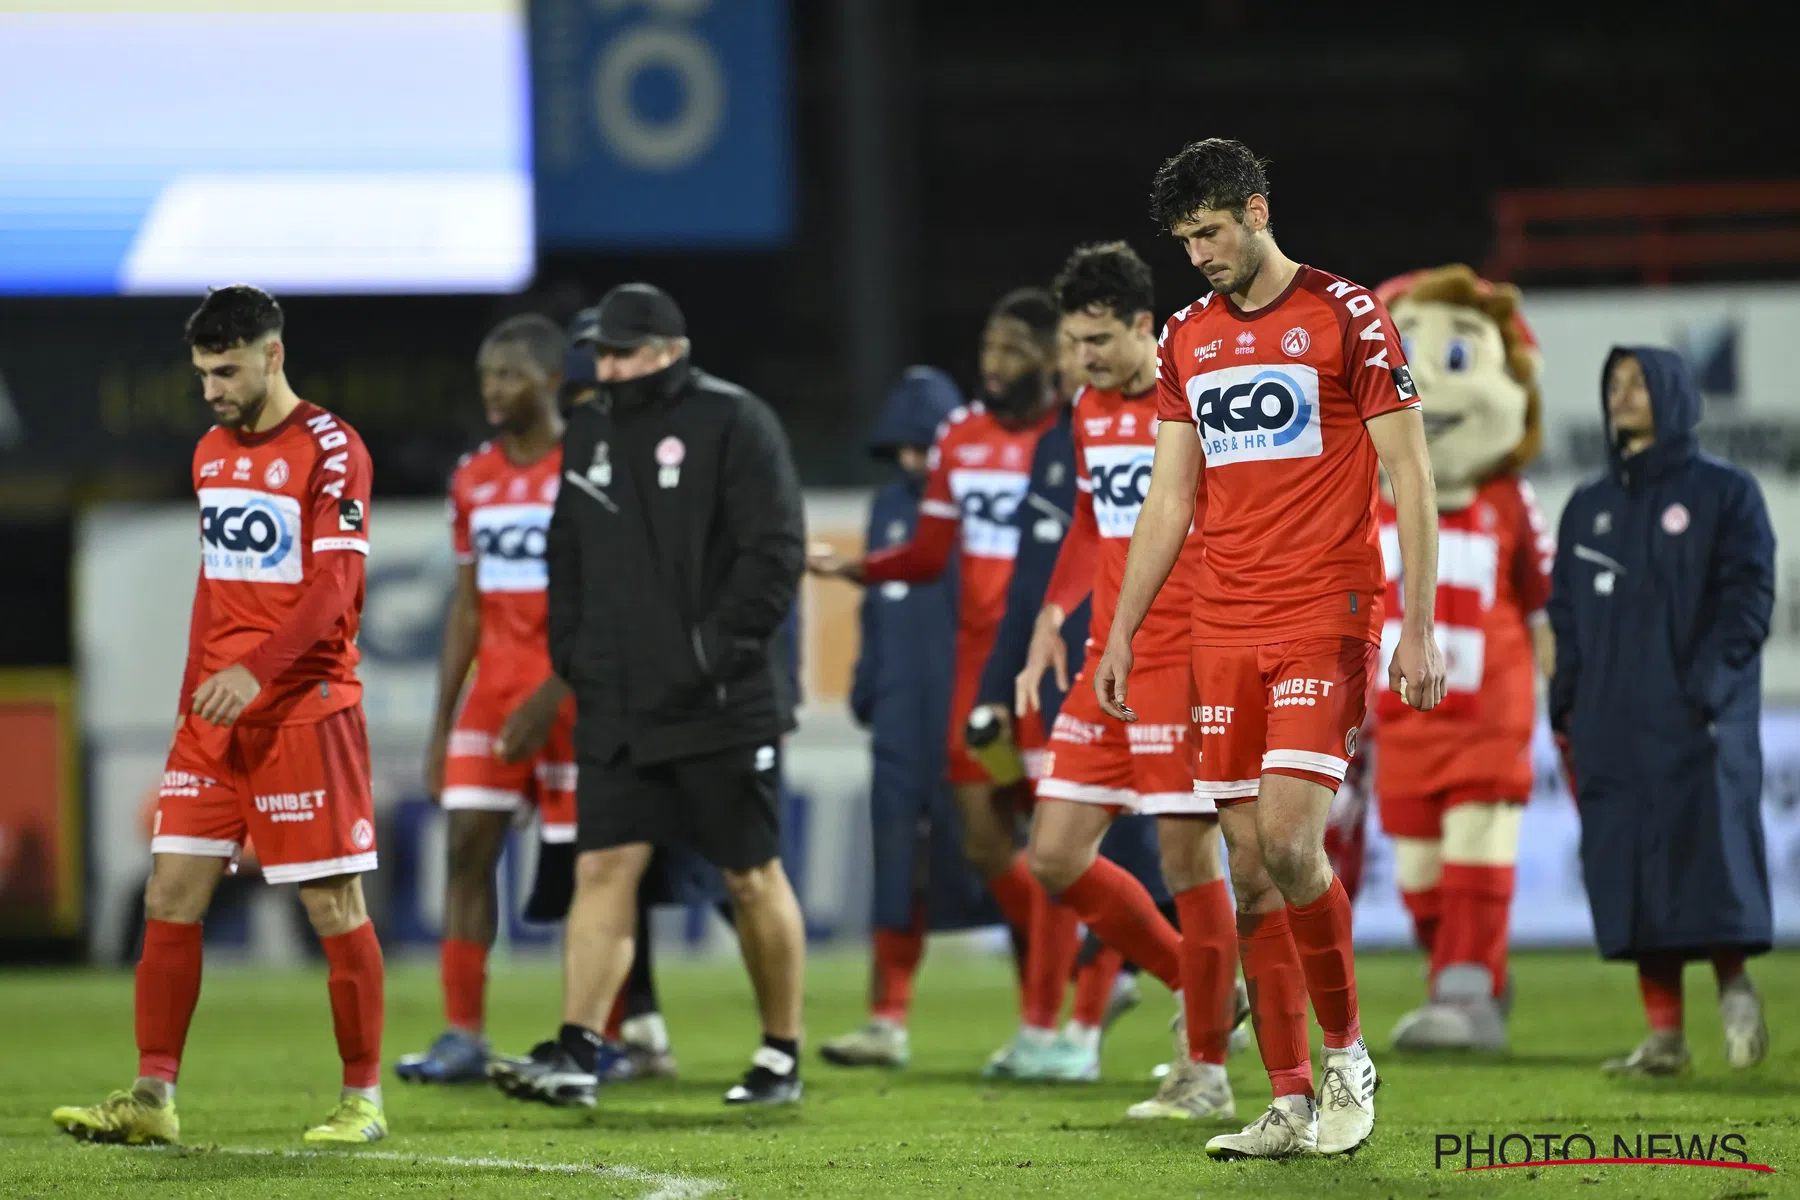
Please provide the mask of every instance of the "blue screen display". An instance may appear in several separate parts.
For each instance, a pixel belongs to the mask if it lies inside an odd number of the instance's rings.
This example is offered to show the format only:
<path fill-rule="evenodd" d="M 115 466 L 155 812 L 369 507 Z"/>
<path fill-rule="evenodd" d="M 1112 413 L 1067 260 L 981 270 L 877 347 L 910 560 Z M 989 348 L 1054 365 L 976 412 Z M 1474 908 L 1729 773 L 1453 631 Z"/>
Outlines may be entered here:
<path fill-rule="evenodd" d="M 535 256 L 528 63 L 523 3 L 506 0 L 275 0 L 254 4 L 219 0 L 0 4 L 0 294 L 180 294 L 239 279 L 282 293 L 515 291 L 531 280 Z"/>

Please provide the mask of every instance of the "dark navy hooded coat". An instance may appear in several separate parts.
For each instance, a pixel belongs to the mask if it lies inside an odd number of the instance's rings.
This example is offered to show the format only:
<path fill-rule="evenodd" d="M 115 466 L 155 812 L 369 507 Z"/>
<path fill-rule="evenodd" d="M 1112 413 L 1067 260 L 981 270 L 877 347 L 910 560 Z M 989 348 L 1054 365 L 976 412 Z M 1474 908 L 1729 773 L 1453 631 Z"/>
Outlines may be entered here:
<path fill-rule="evenodd" d="M 999 923 L 999 912 L 961 851 L 959 823 L 947 778 L 946 755 L 957 627 L 958 580 L 955 563 L 932 584 L 885 583 L 865 590 L 861 611 L 861 648 L 853 675 L 851 706 L 854 717 L 872 733 L 871 819 L 874 842 L 874 927 L 909 930 L 922 886 L 928 929 L 947 930 Z M 871 437 L 870 454 L 890 461 L 901 446 L 930 447 L 940 424 L 963 399 L 948 374 L 931 367 L 911 367 L 890 392 L 886 408 Z M 910 541 L 915 530 L 924 480 L 906 475 L 875 494 L 865 541 L 870 551 Z"/>
<path fill-rule="evenodd" d="M 1655 444 L 1635 456 L 1622 457 L 1608 422 L 1610 470 L 1574 493 L 1561 517 L 1549 612 L 1557 643 L 1550 702 L 1551 725 L 1569 738 L 1578 790 L 1583 872 L 1600 952 L 1608 959 L 1730 945 L 1757 954 L 1770 946 L 1772 917 L 1761 811 L 1762 761 L 1759 737 L 1761 649 L 1769 631 L 1774 592 L 1774 539 L 1761 493 L 1751 474 L 1698 451 L 1695 432 L 1702 399 L 1680 357 L 1662 348 L 1620 347 L 1606 361 L 1630 354 L 1643 365 L 1654 414 Z"/>

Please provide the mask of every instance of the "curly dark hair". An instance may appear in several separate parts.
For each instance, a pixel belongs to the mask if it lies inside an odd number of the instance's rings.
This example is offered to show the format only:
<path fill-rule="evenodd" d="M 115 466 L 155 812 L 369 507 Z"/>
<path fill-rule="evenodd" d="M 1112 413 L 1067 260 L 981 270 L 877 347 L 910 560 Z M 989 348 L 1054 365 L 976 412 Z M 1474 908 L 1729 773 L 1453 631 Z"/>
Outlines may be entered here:
<path fill-rule="evenodd" d="M 1129 323 L 1137 313 L 1153 311 L 1154 293 L 1152 270 L 1125 241 L 1114 241 L 1080 246 L 1072 253 L 1053 282 L 1052 291 L 1061 313 L 1080 312 L 1097 305 L 1109 310 L 1122 321 Z"/>
<path fill-rule="evenodd" d="M 1022 321 L 1040 342 L 1054 345 L 1059 315 L 1051 294 L 1042 288 L 1029 286 L 1015 289 L 1002 297 L 993 308 L 990 318 L 1007 317 Z"/>
<path fill-rule="evenodd" d="M 1248 198 L 1253 195 L 1269 196 L 1270 188 L 1266 172 L 1268 164 L 1238 140 L 1210 138 L 1188 144 L 1161 165 L 1153 178 L 1150 199 L 1151 216 L 1160 228 L 1168 230 L 1203 209 L 1230 211 L 1236 221 L 1242 223 Z"/>
<path fill-rule="evenodd" d="M 513 344 L 521 346 L 537 366 L 548 376 L 562 371 L 569 341 L 562 329 L 547 317 L 536 313 L 524 313 L 508 318 L 493 329 L 484 340 L 483 347 L 501 344 Z"/>
<path fill-rule="evenodd" d="M 210 290 L 199 306 L 189 317 L 185 326 L 185 339 L 188 345 L 210 353 L 222 353 L 235 347 L 248 344 L 270 334 L 278 335 L 283 331 L 284 319 L 281 308 L 271 295 L 249 284 L 234 284 Z"/>

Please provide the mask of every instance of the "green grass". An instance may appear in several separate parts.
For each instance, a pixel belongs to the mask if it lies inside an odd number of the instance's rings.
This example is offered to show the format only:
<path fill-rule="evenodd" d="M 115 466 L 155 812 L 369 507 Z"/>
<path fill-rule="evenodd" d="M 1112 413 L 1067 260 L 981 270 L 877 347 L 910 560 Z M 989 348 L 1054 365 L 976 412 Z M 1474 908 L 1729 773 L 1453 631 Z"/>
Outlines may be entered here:
<path fill-rule="evenodd" d="M 1580 955 L 1529 955 L 1518 962 L 1513 1056 L 1427 1062 L 1380 1052 L 1394 1020 L 1415 1001 L 1420 971 L 1411 955 L 1366 956 L 1360 964 L 1364 1015 L 1384 1078 L 1375 1139 L 1352 1160 L 1217 1164 L 1200 1151 L 1219 1126 L 1126 1122 L 1122 1110 L 1151 1091 L 1146 1071 L 1166 1053 L 1169 998 L 1154 984 L 1106 1044 L 1104 1083 L 1063 1087 L 983 1084 L 975 1072 L 1015 1023 L 1009 964 L 947 949 L 929 957 L 917 990 L 913 1067 L 902 1073 L 852 1073 L 809 1061 L 807 1102 L 796 1111 L 746 1113 L 721 1106 L 720 1094 L 743 1068 L 755 1034 L 747 988 L 735 962 L 665 963 L 660 983 L 684 1077 L 679 1082 L 616 1087 L 593 1112 L 522 1105 L 483 1087 L 431 1091 L 388 1082 L 389 1156 L 241 1154 L 242 1149 L 297 1150 L 300 1130 L 328 1110 L 338 1081 L 322 971 L 266 972 L 218 967 L 208 975 L 184 1066 L 179 1103 L 188 1149 L 172 1152 L 83 1146 L 54 1131 L 47 1114 L 56 1103 L 92 1103 L 129 1080 L 133 1063 L 130 975 L 112 972 L 7 973 L 0 988 L 0 1197 L 37 1197 L 605 1197 L 700 1195 L 696 1180 L 716 1181 L 718 1196 L 1306 1197 L 1700 1197 L 1735 1200 L 1800 1194 L 1800 954 L 1776 955 L 1753 964 L 1775 1035 L 1775 1053 L 1757 1070 L 1734 1074 L 1723 1066 L 1709 971 L 1689 972 L 1691 1072 L 1674 1080 L 1624 1083 L 1601 1078 L 1594 1064 L 1638 1039 L 1643 1024 L 1630 972 Z M 1608 1154 L 1613 1133 L 1743 1134 L 1751 1161 L 1773 1164 L 1779 1173 L 1680 1167 L 1571 1167 L 1464 1174 L 1433 1168 L 1435 1133 L 1588 1133 Z M 537 965 L 496 971 L 489 1024 L 499 1047 L 520 1051 L 550 1030 L 558 1004 L 555 973 Z M 435 968 L 414 962 L 389 974 L 387 1058 L 424 1046 L 440 1027 Z M 809 969 L 807 1024 L 813 1042 L 861 1022 L 865 971 L 860 957 L 819 959 Z M 1231 1064 L 1244 1120 L 1266 1104 L 1267 1084 L 1252 1053 Z M 572 1165 L 579 1174 L 442 1163 L 449 1156 Z"/>

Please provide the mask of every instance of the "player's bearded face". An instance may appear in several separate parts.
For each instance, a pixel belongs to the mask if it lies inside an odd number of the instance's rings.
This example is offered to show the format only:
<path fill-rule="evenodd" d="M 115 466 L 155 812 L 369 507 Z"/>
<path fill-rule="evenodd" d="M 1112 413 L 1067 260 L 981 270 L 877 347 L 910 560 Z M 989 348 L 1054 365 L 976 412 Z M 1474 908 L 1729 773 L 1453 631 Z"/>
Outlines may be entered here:
<path fill-rule="evenodd" d="M 270 344 L 241 345 L 220 353 L 214 353 L 195 347 L 192 353 L 193 364 L 202 381 L 203 397 L 218 424 L 227 428 L 254 427 L 268 397 L 270 374 Z"/>
<path fill-rule="evenodd" d="M 991 319 L 984 331 L 980 358 L 984 404 L 1002 419 L 1028 417 L 1044 403 L 1052 356 L 1025 323 L 1017 318 L 1002 316 Z"/>
<path fill-rule="evenodd" d="M 1192 264 L 1204 274 L 1213 290 L 1223 294 L 1243 294 L 1252 286 L 1265 260 L 1263 240 L 1246 224 L 1249 214 L 1241 219 L 1228 210 L 1201 209 L 1185 221 L 1177 224 L 1171 231 L 1183 242 Z"/>

